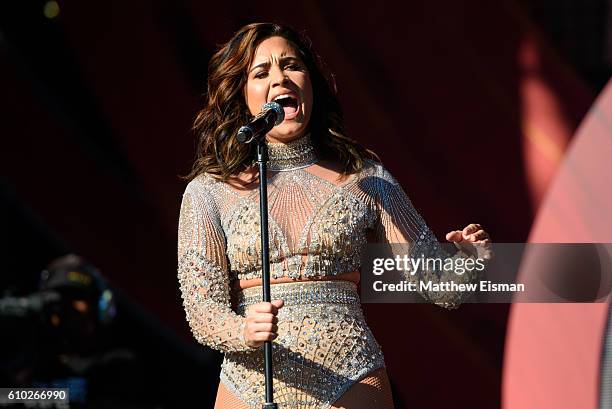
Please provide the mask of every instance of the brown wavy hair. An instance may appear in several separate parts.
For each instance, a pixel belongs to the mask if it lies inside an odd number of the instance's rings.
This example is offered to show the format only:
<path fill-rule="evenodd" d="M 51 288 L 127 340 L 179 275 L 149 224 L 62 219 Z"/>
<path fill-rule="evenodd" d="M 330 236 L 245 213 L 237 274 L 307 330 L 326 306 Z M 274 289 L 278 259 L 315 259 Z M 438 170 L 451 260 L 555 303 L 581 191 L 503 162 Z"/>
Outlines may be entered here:
<path fill-rule="evenodd" d="M 257 23 L 244 26 L 211 57 L 208 70 L 208 89 L 205 95 L 206 105 L 198 112 L 193 128 L 198 137 L 197 156 L 191 171 L 185 178 L 190 180 L 205 172 L 218 179 L 225 180 L 249 168 L 254 163 L 256 144 L 241 144 L 234 139 L 239 128 L 252 118 L 244 97 L 244 89 L 247 82 L 247 72 L 252 63 L 256 49 L 261 42 L 268 38 L 276 36 L 282 37 L 292 43 L 308 70 L 313 88 L 313 109 L 308 128 L 318 156 L 325 159 L 338 160 L 342 167 L 342 174 L 347 175 L 359 171 L 364 165 L 365 158 L 379 160 L 375 153 L 364 148 L 346 134 L 341 108 L 336 94 L 337 90 L 333 76 L 327 69 L 321 58 L 313 49 L 310 39 L 305 35 L 287 26 L 273 23 Z"/>

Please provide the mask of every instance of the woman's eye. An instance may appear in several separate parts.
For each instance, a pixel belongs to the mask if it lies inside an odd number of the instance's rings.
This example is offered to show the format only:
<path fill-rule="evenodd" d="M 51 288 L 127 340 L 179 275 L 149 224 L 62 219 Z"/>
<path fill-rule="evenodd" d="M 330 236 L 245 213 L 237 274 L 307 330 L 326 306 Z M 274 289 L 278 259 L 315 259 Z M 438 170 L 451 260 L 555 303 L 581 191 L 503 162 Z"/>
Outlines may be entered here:
<path fill-rule="evenodd" d="M 286 67 L 286 69 L 295 70 L 299 70 L 302 68 L 297 64 L 288 64 Z"/>
<path fill-rule="evenodd" d="M 264 78 L 267 74 L 267 72 L 265 71 L 261 71 L 257 72 L 254 76 L 254 78 Z"/>

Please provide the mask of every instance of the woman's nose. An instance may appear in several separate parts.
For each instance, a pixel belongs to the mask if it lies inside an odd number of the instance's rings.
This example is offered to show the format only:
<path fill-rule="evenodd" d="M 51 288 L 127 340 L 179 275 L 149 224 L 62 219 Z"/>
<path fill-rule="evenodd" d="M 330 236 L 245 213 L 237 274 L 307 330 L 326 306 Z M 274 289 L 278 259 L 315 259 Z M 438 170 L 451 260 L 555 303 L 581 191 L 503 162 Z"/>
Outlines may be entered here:
<path fill-rule="evenodd" d="M 283 70 L 279 69 L 273 69 L 271 74 L 272 76 L 272 86 L 278 86 L 283 84 L 287 82 L 288 78 L 286 74 Z"/>

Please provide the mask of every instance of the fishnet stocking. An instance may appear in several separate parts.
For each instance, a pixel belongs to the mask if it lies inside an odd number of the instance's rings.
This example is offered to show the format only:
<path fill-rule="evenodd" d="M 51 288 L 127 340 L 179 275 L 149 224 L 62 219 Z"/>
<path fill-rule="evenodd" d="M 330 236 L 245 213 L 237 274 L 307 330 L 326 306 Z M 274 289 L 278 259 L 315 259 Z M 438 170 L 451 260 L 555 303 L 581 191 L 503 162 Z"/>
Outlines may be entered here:
<path fill-rule="evenodd" d="M 393 409 L 393 400 L 389 380 L 385 368 L 381 368 L 374 371 L 357 383 L 352 385 L 349 390 L 338 399 L 329 409 Z"/>
<path fill-rule="evenodd" d="M 341 396 L 329 409 L 394 409 L 391 390 L 389 380 L 385 368 L 381 368 L 374 371 L 357 383 L 353 384 L 346 393 Z M 234 395 L 220 382 L 214 409 L 250 409 L 247 405 Z"/>

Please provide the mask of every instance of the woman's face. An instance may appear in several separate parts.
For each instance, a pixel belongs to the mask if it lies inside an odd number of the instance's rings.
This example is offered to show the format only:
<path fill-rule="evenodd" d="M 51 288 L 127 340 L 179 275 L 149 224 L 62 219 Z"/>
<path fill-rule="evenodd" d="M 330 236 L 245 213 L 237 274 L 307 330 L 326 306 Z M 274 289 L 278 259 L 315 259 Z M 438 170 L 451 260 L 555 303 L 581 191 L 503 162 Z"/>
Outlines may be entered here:
<path fill-rule="evenodd" d="M 263 104 L 274 101 L 282 105 L 285 112 L 285 118 L 283 122 L 272 129 L 267 135 L 267 139 L 272 142 L 288 142 L 305 134 L 309 122 L 313 104 L 312 87 L 309 74 L 306 67 L 292 43 L 282 37 L 275 36 L 262 41 L 257 48 L 249 71 L 245 92 L 246 103 L 252 115 L 256 115 L 260 113 Z"/>

